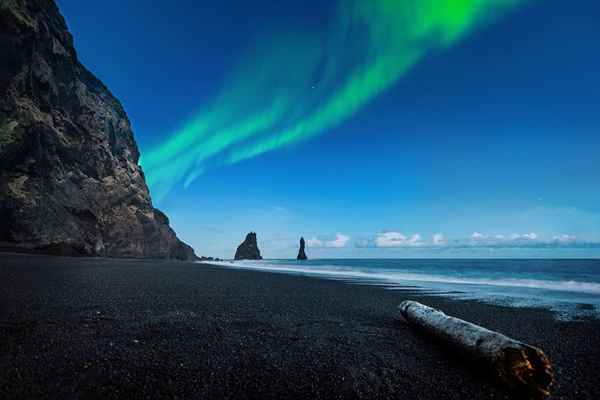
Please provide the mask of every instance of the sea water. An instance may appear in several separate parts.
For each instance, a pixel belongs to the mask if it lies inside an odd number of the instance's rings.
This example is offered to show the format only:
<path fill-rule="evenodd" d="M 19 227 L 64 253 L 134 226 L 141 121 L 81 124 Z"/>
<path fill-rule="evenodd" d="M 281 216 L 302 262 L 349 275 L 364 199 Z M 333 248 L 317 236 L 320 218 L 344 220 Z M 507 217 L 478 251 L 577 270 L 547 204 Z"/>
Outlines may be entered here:
<path fill-rule="evenodd" d="M 312 276 L 361 284 L 378 285 L 390 290 L 401 290 L 409 286 L 432 295 L 443 295 L 463 299 L 476 299 L 499 304 L 518 307 L 535 306 L 548 308 L 556 312 L 558 318 L 567 319 L 580 318 L 585 316 L 600 318 L 600 260 L 584 259 L 319 259 L 306 261 L 286 260 L 245 261 L 210 263 L 235 268 L 252 269 L 282 273 Z"/>

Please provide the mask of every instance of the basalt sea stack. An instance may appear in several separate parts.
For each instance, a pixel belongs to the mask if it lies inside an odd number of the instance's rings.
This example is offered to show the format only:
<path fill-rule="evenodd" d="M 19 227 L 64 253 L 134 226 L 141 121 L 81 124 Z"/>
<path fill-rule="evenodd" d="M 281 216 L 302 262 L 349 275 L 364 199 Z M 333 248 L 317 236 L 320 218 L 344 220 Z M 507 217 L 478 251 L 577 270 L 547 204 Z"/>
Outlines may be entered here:
<path fill-rule="evenodd" d="M 234 259 L 237 260 L 261 260 L 262 258 L 257 242 L 257 237 L 255 232 L 251 232 L 247 234 L 245 239 L 238 247 L 235 254 Z"/>
<path fill-rule="evenodd" d="M 103 84 L 78 61 L 72 37 L 53 0 L 9 0 L 0 3 L 0 248 L 74 255 L 195 259 L 194 249 L 177 239 L 166 215 L 153 207 L 142 169 L 138 164 L 139 152 L 126 114 L 120 103 Z"/>
<path fill-rule="evenodd" d="M 300 238 L 300 243 L 299 252 L 297 258 L 297 260 L 307 260 L 307 256 L 305 252 L 305 241 L 303 237 Z"/>

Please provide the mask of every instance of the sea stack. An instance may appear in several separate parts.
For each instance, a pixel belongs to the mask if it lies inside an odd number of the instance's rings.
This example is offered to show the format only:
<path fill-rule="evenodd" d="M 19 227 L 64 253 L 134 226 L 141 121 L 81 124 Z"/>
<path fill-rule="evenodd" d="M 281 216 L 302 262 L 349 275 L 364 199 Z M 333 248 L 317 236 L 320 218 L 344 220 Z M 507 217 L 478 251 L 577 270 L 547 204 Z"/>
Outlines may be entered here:
<path fill-rule="evenodd" d="M 234 259 L 237 260 L 261 260 L 262 258 L 257 242 L 257 237 L 255 232 L 251 232 L 246 235 L 245 240 L 239 245 L 236 251 Z"/>
<path fill-rule="evenodd" d="M 299 252 L 297 258 L 297 260 L 307 260 L 307 257 L 305 251 L 305 241 L 303 237 L 301 237 L 300 240 L 300 245 Z"/>
<path fill-rule="evenodd" d="M 0 1 L 0 222 L 0 247 L 20 251 L 86 256 L 143 257 L 192 260 L 196 258 L 192 248 L 179 240 L 170 226 L 166 215 L 153 207 L 143 171 L 138 164 L 140 154 L 125 110 L 105 85 L 81 64 L 76 53 L 72 36 L 54 1 L 46 0 Z"/>

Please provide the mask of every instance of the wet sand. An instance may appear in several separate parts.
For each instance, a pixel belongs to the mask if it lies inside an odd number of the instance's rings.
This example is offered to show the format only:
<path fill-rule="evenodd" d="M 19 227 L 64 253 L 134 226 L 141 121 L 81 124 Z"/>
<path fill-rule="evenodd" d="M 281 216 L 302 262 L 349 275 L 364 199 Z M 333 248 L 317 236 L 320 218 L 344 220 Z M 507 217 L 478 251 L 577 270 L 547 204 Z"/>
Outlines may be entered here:
<path fill-rule="evenodd" d="M 554 364 L 557 377 L 553 399 L 600 399 L 600 322 L 596 320 L 567 322 L 554 320 L 551 312 L 541 309 L 518 309 L 423 295 L 411 289 L 393 291 L 319 279 L 179 262 L 136 260 L 65 258 L 42 256 L 0 254 L 0 399 L 47 398 L 146 398 L 327 399 L 331 398 L 398 399 L 455 399 L 512 398 L 477 368 L 458 358 L 454 352 L 396 320 L 396 307 L 403 299 L 413 299 L 543 348 Z"/>

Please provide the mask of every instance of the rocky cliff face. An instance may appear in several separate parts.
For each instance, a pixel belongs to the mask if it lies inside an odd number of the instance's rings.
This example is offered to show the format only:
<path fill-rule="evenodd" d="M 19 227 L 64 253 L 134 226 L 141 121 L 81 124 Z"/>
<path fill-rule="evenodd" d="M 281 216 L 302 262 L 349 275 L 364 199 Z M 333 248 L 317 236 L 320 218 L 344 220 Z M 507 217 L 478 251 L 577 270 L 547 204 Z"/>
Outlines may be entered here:
<path fill-rule="evenodd" d="M 303 237 L 300 238 L 300 243 L 299 252 L 297 258 L 297 260 L 307 260 L 307 256 L 305 252 L 305 241 Z"/>
<path fill-rule="evenodd" d="M 237 260 L 261 260 L 262 258 L 257 242 L 257 237 L 255 232 L 251 232 L 247 234 L 245 239 L 238 247 L 236 251 L 234 259 Z"/>
<path fill-rule="evenodd" d="M 143 173 L 138 163 L 139 153 L 127 116 L 120 103 L 103 84 L 78 61 L 72 37 L 53 0 L 1 0 L 0 8 L 0 246 L 56 253 L 124 257 L 141 257 L 191 259 L 195 258 L 193 249 L 177 239 L 165 215 L 153 207 Z"/>

